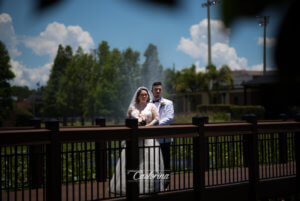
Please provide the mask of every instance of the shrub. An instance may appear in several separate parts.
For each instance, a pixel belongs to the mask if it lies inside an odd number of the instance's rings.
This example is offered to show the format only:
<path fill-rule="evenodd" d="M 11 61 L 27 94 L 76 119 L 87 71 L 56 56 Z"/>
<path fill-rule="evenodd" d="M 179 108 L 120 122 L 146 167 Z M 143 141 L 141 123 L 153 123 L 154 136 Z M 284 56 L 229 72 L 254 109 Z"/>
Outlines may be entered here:
<path fill-rule="evenodd" d="M 231 108 L 231 115 L 232 119 L 237 120 L 241 120 L 243 115 L 252 113 L 256 115 L 258 120 L 264 119 L 265 108 L 262 106 L 237 106 L 233 105 Z"/>
<path fill-rule="evenodd" d="M 230 113 L 231 109 L 231 105 L 227 104 L 204 104 L 202 105 L 198 105 L 197 107 L 197 111 L 201 112 L 202 113 L 219 113 L 217 112 L 226 113 Z"/>
<path fill-rule="evenodd" d="M 223 115 L 227 113 L 231 113 L 231 119 L 234 120 L 241 120 L 243 115 L 252 113 L 256 115 L 258 119 L 264 119 L 265 108 L 262 106 L 256 105 L 258 106 L 241 106 L 225 104 L 211 104 L 209 105 L 198 105 L 197 108 L 198 112 L 206 114 L 211 113 L 219 113 L 223 114 Z"/>
<path fill-rule="evenodd" d="M 10 126 L 8 127 L 15 126 L 29 126 L 30 124 L 30 120 L 33 116 L 33 115 L 27 108 L 21 107 L 16 104 L 15 103 L 12 111 L 5 121 L 4 120 L 3 126 Z"/>
<path fill-rule="evenodd" d="M 15 116 L 16 126 L 29 126 L 30 124 L 30 119 L 33 118 L 33 114 L 27 110 L 27 109 L 16 106 L 15 106 L 14 110 Z"/>

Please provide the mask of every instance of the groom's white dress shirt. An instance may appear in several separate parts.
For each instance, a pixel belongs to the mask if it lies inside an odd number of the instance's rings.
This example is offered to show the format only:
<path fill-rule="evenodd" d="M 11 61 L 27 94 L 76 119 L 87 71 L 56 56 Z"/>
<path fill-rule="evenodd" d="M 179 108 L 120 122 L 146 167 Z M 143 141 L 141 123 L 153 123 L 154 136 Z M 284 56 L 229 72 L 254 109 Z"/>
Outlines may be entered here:
<path fill-rule="evenodd" d="M 159 100 L 159 101 L 154 102 L 155 106 L 158 108 L 159 112 L 159 124 L 160 126 L 165 125 L 169 125 L 172 121 L 173 123 L 174 117 L 174 109 L 173 102 L 170 100 L 166 99 L 162 97 Z M 166 138 L 164 142 L 164 139 L 159 139 L 157 140 L 161 143 L 167 142 L 171 142 L 173 140 L 170 138 Z"/>

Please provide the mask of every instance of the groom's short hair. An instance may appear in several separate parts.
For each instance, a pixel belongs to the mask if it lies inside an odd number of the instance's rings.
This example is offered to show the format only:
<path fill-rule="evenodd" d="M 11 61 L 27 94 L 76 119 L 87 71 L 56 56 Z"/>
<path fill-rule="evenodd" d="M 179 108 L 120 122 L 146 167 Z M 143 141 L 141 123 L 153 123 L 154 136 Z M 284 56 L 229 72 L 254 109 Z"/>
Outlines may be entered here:
<path fill-rule="evenodd" d="M 155 82 L 152 84 L 152 88 L 155 86 L 162 86 L 162 83 L 160 82 Z"/>

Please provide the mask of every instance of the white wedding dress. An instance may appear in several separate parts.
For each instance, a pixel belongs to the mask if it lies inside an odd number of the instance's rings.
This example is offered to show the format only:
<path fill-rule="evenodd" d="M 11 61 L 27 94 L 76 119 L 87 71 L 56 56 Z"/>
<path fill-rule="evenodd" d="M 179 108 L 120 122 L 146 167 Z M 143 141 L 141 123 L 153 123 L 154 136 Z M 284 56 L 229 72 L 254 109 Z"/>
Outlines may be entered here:
<path fill-rule="evenodd" d="M 164 166 L 162 153 L 160 149 L 160 143 L 155 139 L 147 139 L 143 140 L 139 140 L 138 144 L 139 148 L 139 176 L 134 177 L 139 184 L 139 193 L 142 194 L 163 191 L 164 189 L 164 179 L 154 178 L 147 178 L 146 179 L 147 175 L 151 177 L 151 175 L 161 176 L 164 172 Z M 125 148 L 121 152 L 121 156 L 118 160 L 115 169 L 115 173 L 114 173 L 110 182 L 110 191 L 113 193 L 125 195 L 126 193 L 126 161 Z M 138 104 L 135 104 L 129 107 L 128 114 L 131 116 L 139 119 L 139 123 L 143 119 L 149 125 L 155 125 L 158 121 L 158 112 L 156 106 L 152 103 L 147 103 L 147 106 L 143 109 L 138 108 Z M 122 141 L 121 146 L 125 147 L 126 142 Z M 145 175 L 145 177 L 141 178 L 141 173 Z"/>

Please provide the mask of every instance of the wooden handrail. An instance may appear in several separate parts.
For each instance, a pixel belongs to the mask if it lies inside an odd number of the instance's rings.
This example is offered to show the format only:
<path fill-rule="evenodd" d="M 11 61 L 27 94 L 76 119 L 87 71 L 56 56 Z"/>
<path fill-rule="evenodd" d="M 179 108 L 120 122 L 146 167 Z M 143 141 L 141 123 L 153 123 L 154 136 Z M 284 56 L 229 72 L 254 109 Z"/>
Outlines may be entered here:
<path fill-rule="evenodd" d="M 125 140 L 130 138 L 130 128 L 123 126 L 109 126 L 105 127 L 93 126 L 87 127 L 61 127 L 59 130 L 58 140 L 62 142 L 88 141 L 101 140 Z M 24 130 L 0 130 L 0 146 L 6 145 L 27 144 L 48 144 L 50 140 L 50 131 L 47 129 L 26 129 Z M 187 137 L 193 137 L 197 135 L 197 126 L 190 124 L 182 124 L 178 125 L 161 126 L 139 127 L 137 131 L 139 139 L 154 138 L 164 138 Z M 243 135 L 251 134 L 251 124 L 244 121 L 242 122 L 228 122 L 204 124 L 205 137 L 215 136 L 236 135 L 236 134 Z M 300 122 L 292 121 L 261 121 L 257 123 L 258 133 L 270 133 L 293 132 L 300 132 Z"/>
<path fill-rule="evenodd" d="M 12 130 L 0 131 L 0 146 L 11 145 L 23 145 L 42 144 L 49 144 L 50 142 L 51 132 L 47 129 L 33 129 L 31 130 Z"/>

